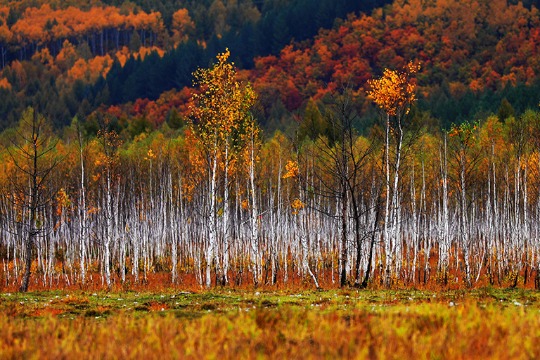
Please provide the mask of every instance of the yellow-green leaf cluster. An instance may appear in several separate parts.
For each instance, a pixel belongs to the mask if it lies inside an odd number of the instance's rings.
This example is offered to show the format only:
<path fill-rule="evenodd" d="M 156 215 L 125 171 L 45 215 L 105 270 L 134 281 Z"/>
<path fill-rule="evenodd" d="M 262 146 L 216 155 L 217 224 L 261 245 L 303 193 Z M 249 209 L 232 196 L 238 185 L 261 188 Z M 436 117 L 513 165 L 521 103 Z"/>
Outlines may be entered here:
<path fill-rule="evenodd" d="M 249 83 L 240 82 L 237 78 L 234 64 L 229 62 L 230 53 L 228 48 L 225 52 L 217 55 L 217 63 L 208 69 L 199 69 L 194 73 L 195 83 L 199 88 L 199 92 L 193 96 L 193 104 L 191 108 L 191 118 L 192 128 L 202 141 L 205 148 L 214 149 L 233 135 L 234 131 L 239 129 L 250 115 L 249 110 L 254 104 L 256 97 L 254 90 Z"/>

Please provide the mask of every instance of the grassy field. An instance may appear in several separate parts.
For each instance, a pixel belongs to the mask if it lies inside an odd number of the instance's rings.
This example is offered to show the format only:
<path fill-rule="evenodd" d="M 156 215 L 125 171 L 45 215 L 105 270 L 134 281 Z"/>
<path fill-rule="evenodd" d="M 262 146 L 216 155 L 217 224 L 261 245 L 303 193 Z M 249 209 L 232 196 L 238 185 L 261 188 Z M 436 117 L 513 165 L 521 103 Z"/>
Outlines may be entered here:
<path fill-rule="evenodd" d="M 40 358 L 69 359 L 79 358 L 146 359 L 191 358 L 195 359 L 292 358 L 471 359 L 477 358 L 502 359 L 540 359 L 540 293 L 532 291 L 487 289 L 443 292 L 416 291 L 346 290 L 291 292 L 263 292 L 222 289 L 198 293 L 171 291 L 160 293 L 128 292 L 112 293 L 64 292 L 0 293 L 0 359 Z"/>

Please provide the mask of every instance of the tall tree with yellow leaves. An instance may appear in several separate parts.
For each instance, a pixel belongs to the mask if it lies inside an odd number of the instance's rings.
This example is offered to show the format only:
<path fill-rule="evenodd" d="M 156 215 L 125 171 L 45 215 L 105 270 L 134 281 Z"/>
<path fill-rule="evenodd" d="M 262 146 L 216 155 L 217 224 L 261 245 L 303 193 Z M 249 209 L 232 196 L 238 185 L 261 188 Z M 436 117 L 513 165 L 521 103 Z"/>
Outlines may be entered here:
<path fill-rule="evenodd" d="M 224 52 L 217 55 L 217 62 L 210 69 L 199 69 L 194 73 L 195 83 L 199 88 L 198 93 L 193 96 L 193 104 L 191 108 L 191 128 L 199 141 L 200 147 L 205 160 L 209 188 L 208 201 L 205 212 L 208 220 L 208 230 L 207 243 L 205 249 L 206 270 L 205 283 L 206 287 L 211 287 L 211 272 L 212 262 L 215 261 L 218 281 L 222 283 L 227 283 L 228 257 L 228 244 L 229 194 L 228 185 L 231 165 L 237 160 L 242 142 L 239 137 L 243 127 L 252 122 L 250 110 L 255 101 L 255 93 L 250 84 L 242 82 L 237 79 L 234 64 L 228 61 L 230 54 L 228 49 Z M 218 238 L 218 214 L 222 220 L 223 242 L 222 246 L 223 252 L 222 266 L 220 266 L 219 255 L 216 249 Z M 219 176 L 223 176 L 223 197 L 218 196 Z M 218 210 L 218 198 L 222 201 L 223 207 Z"/>
<path fill-rule="evenodd" d="M 399 225 L 400 221 L 400 205 L 399 182 L 404 132 L 404 121 L 416 99 L 416 83 L 413 75 L 419 70 L 419 66 L 410 62 L 404 70 L 400 71 L 385 69 L 382 77 L 369 81 L 370 90 L 366 94 L 382 111 L 385 116 L 385 127 L 386 131 L 385 142 L 385 154 L 386 200 L 384 223 L 385 263 L 385 285 L 390 287 L 392 280 L 392 264 L 399 268 L 398 260 L 401 245 Z M 394 142 L 394 157 L 390 163 L 390 139 L 392 135 Z"/>

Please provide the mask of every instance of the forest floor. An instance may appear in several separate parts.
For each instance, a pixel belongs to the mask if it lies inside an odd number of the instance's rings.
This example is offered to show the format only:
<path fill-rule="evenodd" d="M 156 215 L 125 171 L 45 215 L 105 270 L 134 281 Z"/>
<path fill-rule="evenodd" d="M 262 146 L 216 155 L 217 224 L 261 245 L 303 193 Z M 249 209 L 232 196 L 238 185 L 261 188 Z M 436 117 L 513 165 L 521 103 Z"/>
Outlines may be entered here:
<path fill-rule="evenodd" d="M 26 293 L 0 293 L 0 359 L 43 358 L 117 358 L 121 359 L 216 358 L 324 358 L 475 359 L 532 359 L 540 356 L 540 292 L 517 289 L 513 290 L 488 288 L 466 291 L 373 290 L 283 291 L 251 291 L 226 288 L 199 292 L 181 292 L 174 290 L 159 292 L 125 292 L 42 291 Z"/>

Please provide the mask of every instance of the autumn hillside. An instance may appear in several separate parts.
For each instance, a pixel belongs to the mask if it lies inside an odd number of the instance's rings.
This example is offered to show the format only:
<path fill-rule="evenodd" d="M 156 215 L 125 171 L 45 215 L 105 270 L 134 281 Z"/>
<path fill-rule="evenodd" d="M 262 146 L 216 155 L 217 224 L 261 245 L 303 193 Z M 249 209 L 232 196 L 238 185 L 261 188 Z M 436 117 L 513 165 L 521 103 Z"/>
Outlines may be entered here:
<path fill-rule="evenodd" d="M 359 95 L 358 108 L 366 119 L 375 116 L 362 98 L 366 81 L 386 68 L 400 68 L 411 60 L 423 66 L 418 78 L 421 89 L 418 116 L 430 125 L 448 127 L 450 123 L 497 112 L 504 98 L 518 114 L 537 105 L 540 86 L 538 81 L 539 69 L 540 18 L 536 2 L 471 0 L 461 1 L 397 1 L 389 5 L 384 1 L 368 1 L 356 6 L 344 1 L 216 1 L 4 1 L 0 2 L 0 97 L 1 129 L 15 124 L 27 106 L 38 107 L 58 128 L 69 124 L 74 116 L 84 119 L 90 132 L 95 132 L 95 117 L 112 116 L 132 136 L 143 130 L 157 128 L 167 120 L 172 127 L 180 127 L 186 114 L 186 103 L 190 96 L 194 70 L 211 62 L 216 53 L 228 47 L 237 66 L 247 70 L 244 74 L 253 84 L 260 97 L 257 119 L 269 131 L 290 129 L 310 99 L 324 102 L 327 95 L 349 86 Z"/>
<path fill-rule="evenodd" d="M 208 65 L 218 52 L 229 46 L 239 67 L 251 67 L 256 56 L 276 54 L 293 39 L 302 40 L 312 38 L 321 27 L 331 28 L 335 18 L 359 11 L 370 11 L 376 6 L 383 6 L 388 0 L 370 1 L 352 4 L 348 1 L 254 1 L 248 0 L 232 1 L 30 1 L 0 1 L 0 113 L 4 114 L 0 126 L 0 130 L 18 121 L 23 110 L 29 105 L 40 108 L 58 128 L 68 124 L 75 115 L 84 118 L 102 105 L 115 105 L 146 98 L 155 99 L 165 91 L 192 85 L 192 72 L 198 67 Z M 317 15 L 313 21 L 307 21 L 304 15 L 306 11 Z"/>
<path fill-rule="evenodd" d="M 309 98 L 320 99 L 347 86 L 352 87 L 362 97 L 366 81 L 386 68 L 401 69 L 410 61 L 420 64 L 422 68 L 418 76 L 422 111 L 428 111 L 446 127 L 451 123 L 470 119 L 481 113 L 497 112 L 502 100 L 506 97 L 517 112 L 522 112 L 528 107 L 535 108 L 540 98 L 540 12 L 534 7 L 529 9 L 518 3 L 503 0 L 495 1 L 474 0 L 456 1 L 447 0 L 431 1 L 410 0 L 394 2 L 391 6 L 375 10 L 371 15 L 351 16 L 345 21 L 338 21 L 332 30 L 324 30 L 311 42 L 286 46 L 279 55 L 258 58 L 249 77 L 264 99 L 279 98 L 287 110 L 294 111 L 302 107 Z M 275 111 L 276 103 L 270 101 L 266 109 L 268 118 Z"/>

